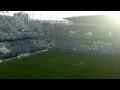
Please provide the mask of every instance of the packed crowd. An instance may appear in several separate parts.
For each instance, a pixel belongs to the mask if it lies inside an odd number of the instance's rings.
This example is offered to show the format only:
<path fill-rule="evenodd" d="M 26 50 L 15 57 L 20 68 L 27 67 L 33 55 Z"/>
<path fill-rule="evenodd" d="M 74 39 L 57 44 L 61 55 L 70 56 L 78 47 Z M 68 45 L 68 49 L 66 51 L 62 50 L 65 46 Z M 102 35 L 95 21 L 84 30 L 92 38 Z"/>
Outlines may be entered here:
<path fill-rule="evenodd" d="M 31 53 L 42 50 L 42 49 L 46 49 L 47 47 L 51 47 L 50 42 L 46 42 L 50 40 L 46 37 L 45 31 L 44 33 L 43 28 L 40 22 L 41 21 L 35 20 L 33 20 L 23 21 L 18 18 L 13 17 L 9 16 L 5 16 L 1 15 L 0 18 L 0 58 L 6 58 L 15 56 L 19 54 L 26 53 Z"/>
<path fill-rule="evenodd" d="M 71 49 L 75 50 L 88 51 L 96 52 L 109 53 L 117 53 L 119 52 L 120 54 L 120 46 L 119 48 L 120 40 L 119 38 L 120 34 L 120 26 L 118 25 L 103 25 L 97 24 L 99 25 L 93 24 L 81 24 L 77 25 L 72 25 L 62 26 L 61 28 L 57 27 L 56 28 L 54 34 L 55 32 L 55 48 Z"/>
<path fill-rule="evenodd" d="M 63 26 L 65 25 L 60 26 L 60 25 L 55 27 L 55 31 L 54 33 L 56 38 L 60 38 L 62 37 L 67 38 L 82 39 L 101 40 L 105 40 L 103 41 L 107 40 L 105 41 L 111 40 L 115 40 L 119 38 L 120 34 L 120 26 L 118 25 L 97 25 L 91 24 L 93 25 L 89 24 L 81 24 L 79 25 L 69 25 Z"/>
<path fill-rule="evenodd" d="M 44 22 L 37 20 L 30 20 L 24 21 L 19 19 L 21 18 L 17 18 L 9 16 L 2 16 L 1 14 L 0 19 L 0 58 L 16 56 L 16 55 L 24 53 L 31 53 L 42 50 L 42 49 L 53 48 L 70 49 L 74 50 L 89 51 L 107 53 L 116 53 L 120 52 L 120 46 L 119 48 L 120 40 L 119 38 L 120 34 L 120 26 L 118 25 L 113 25 L 87 24 L 72 25 L 70 24 L 56 23 Z"/>
<path fill-rule="evenodd" d="M 10 16 L 2 16 L 1 14 L 0 19 L 0 40 L 6 40 L 19 39 L 23 38 L 36 37 L 44 36 L 44 33 L 42 32 L 42 28 L 39 21 L 31 20 L 25 22 L 21 20 L 18 18 L 17 18 Z"/>
<path fill-rule="evenodd" d="M 0 45 L 0 52 L 1 52 L 0 56 L 3 57 L 13 57 L 19 55 L 17 54 L 27 53 L 31 53 L 42 50 L 47 49 L 48 45 L 47 47 L 47 42 L 45 40 L 39 39 L 38 40 L 36 39 L 32 40 L 34 39 L 30 40 L 32 39 L 28 39 L 26 40 L 18 40 L 5 42 L 1 42 Z"/>

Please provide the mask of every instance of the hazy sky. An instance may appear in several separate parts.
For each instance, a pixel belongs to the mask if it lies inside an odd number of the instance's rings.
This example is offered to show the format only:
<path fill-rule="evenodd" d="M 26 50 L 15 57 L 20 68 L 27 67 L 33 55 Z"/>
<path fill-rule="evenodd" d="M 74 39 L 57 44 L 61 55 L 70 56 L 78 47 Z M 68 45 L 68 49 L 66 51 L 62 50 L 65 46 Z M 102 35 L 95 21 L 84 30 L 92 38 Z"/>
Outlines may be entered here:
<path fill-rule="evenodd" d="M 58 19 L 57 20 L 61 19 L 65 17 L 79 16 L 90 15 L 95 15 L 108 14 L 106 15 L 110 14 L 115 15 L 120 15 L 120 11 L 23 11 L 25 12 L 29 14 L 30 14 L 31 18 L 32 16 L 32 12 L 33 14 L 33 18 L 36 19 L 40 19 L 41 16 L 41 19 L 47 19 L 45 20 L 52 19 L 56 19 L 54 20 Z M 9 14 L 10 15 L 14 15 L 12 14 L 20 11 L 9 11 L 8 15 Z"/>

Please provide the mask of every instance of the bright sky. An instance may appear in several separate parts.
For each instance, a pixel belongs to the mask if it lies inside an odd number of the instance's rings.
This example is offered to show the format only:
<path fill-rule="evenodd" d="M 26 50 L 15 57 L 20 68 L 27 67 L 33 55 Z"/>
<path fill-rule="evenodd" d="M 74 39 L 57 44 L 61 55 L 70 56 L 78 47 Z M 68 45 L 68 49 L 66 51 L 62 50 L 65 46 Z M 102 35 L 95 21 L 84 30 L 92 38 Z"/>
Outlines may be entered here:
<path fill-rule="evenodd" d="M 81 16 L 90 15 L 102 15 L 100 14 L 104 15 L 102 14 L 107 15 L 111 14 L 114 15 L 120 15 L 120 11 L 22 11 L 25 12 L 31 15 L 29 16 L 32 17 L 32 12 L 33 14 L 33 18 L 36 19 L 40 19 L 41 16 L 41 19 L 50 20 L 48 19 L 53 20 L 60 20 L 65 17 Z M 13 13 L 21 12 L 19 11 L 9 11 L 8 15 L 13 15 Z"/>

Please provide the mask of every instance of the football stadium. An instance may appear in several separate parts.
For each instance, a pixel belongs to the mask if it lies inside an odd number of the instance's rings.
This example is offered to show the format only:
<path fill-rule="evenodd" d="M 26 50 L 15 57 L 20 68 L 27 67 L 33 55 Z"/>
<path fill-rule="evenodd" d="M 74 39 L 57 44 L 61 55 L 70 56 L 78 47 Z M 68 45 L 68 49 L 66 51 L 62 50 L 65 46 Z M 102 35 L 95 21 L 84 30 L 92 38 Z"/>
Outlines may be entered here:
<path fill-rule="evenodd" d="M 15 14 L 12 16 L 0 15 L 0 79 L 119 79 L 120 77 L 120 37 L 119 39 L 120 33 L 120 16 L 116 20 L 113 16 L 105 15 L 101 15 L 81 16 L 64 18 L 62 19 L 68 20 L 68 23 L 56 21 L 52 21 L 36 20 L 30 19 L 27 13 L 20 12 Z"/>

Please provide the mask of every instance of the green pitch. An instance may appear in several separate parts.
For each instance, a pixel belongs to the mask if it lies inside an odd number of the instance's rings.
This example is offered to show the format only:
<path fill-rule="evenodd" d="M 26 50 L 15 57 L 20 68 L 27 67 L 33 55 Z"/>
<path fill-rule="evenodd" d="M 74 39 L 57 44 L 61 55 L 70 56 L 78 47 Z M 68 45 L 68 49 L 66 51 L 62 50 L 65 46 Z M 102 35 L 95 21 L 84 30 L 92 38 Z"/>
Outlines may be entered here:
<path fill-rule="evenodd" d="M 102 54 L 86 53 L 82 53 L 78 51 L 74 51 L 58 50 L 50 50 L 47 52 L 41 53 L 36 55 L 28 56 L 30 57 L 25 57 L 21 59 L 18 59 L 1 63 L 0 64 L 0 78 L 3 79 L 109 79 L 120 78 L 120 55 L 108 55 Z"/>

